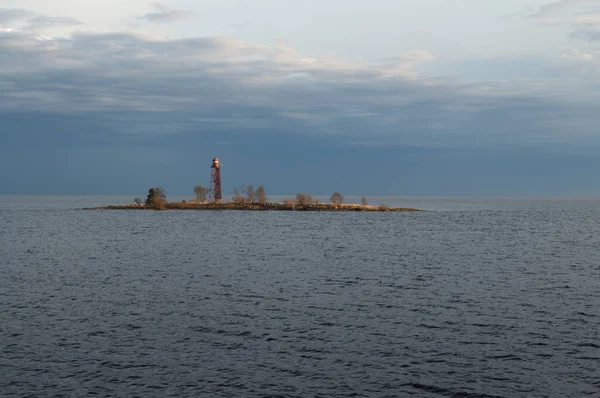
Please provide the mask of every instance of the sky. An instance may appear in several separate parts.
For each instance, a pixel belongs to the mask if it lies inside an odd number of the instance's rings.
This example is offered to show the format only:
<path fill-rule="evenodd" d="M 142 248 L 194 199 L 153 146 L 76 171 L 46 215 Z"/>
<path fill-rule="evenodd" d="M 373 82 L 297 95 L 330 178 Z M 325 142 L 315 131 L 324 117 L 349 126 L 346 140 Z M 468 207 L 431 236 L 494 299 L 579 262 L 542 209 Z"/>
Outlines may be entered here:
<path fill-rule="evenodd" d="M 600 0 L 233 0 L 165 0 L 159 3 L 140 0 L 0 0 L 0 194 L 144 194 L 149 187 L 162 186 L 168 195 L 193 194 L 193 185 L 209 183 L 211 158 L 221 158 L 224 191 L 228 193 L 242 184 L 264 185 L 268 194 L 293 194 L 300 191 L 323 196 L 335 191 L 350 195 L 453 196 L 600 196 Z"/>

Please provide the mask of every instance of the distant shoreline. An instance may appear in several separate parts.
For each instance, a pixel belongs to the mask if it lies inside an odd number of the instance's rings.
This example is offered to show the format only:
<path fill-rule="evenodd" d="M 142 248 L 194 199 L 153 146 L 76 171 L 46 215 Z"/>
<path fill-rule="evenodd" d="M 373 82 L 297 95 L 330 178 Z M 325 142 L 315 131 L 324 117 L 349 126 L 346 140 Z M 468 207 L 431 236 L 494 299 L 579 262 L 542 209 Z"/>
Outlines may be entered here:
<path fill-rule="evenodd" d="M 176 202 L 170 202 L 165 204 L 163 210 L 227 210 L 250 211 L 320 211 L 339 212 L 343 211 L 368 212 L 419 212 L 424 210 L 409 208 L 396 208 L 385 206 L 374 206 L 351 204 L 314 204 L 304 205 L 273 203 L 267 203 L 263 204 L 255 203 L 245 203 L 241 204 L 229 202 L 223 203 Z M 84 208 L 84 210 L 158 210 L 151 206 L 132 204 L 114 205 L 90 208 Z"/>

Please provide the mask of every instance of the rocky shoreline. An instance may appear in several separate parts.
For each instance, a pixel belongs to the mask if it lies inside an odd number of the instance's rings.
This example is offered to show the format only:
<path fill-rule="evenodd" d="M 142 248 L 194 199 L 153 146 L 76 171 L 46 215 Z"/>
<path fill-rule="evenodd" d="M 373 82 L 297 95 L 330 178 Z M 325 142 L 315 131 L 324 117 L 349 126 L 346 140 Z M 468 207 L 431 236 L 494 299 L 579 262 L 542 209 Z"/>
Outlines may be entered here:
<path fill-rule="evenodd" d="M 161 210 L 225 210 L 258 211 L 335 211 L 333 212 L 346 211 L 389 212 L 418 212 L 423 210 L 411 208 L 394 208 L 383 205 L 379 206 L 372 206 L 352 204 L 319 204 L 299 205 L 293 204 L 271 203 L 260 204 L 256 203 L 245 203 L 241 204 L 229 202 L 223 203 L 176 202 L 170 202 L 165 204 Z M 86 208 L 83 210 L 157 210 L 156 208 L 149 206 L 133 204 L 115 205 L 90 208 Z"/>

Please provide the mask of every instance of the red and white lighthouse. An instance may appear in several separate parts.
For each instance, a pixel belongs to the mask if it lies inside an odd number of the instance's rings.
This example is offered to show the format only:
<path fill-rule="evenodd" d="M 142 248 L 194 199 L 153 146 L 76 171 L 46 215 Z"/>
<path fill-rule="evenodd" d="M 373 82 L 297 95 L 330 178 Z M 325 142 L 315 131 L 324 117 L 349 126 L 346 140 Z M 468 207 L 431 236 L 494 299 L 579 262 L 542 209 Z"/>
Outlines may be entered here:
<path fill-rule="evenodd" d="M 216 203 L 220 203 L 222 199 L 222 193 L 220 171 L 221 166 L 219 163 L 219 159 L 214 157 L 212 164 L 211 171 L 210 194 L 210 200 Z"/>

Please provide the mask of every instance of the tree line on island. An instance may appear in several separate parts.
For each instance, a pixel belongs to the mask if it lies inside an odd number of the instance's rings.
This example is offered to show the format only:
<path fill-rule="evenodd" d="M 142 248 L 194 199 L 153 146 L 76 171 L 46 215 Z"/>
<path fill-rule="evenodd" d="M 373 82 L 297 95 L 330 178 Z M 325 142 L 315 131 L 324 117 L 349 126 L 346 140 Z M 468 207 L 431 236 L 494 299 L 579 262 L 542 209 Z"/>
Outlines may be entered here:
<path fill-rule="evenodd" d="M 269 205 L 268 199 L 264 188 L 261 184 L 255 190 L 252 184 L 243 184 L 239 189 L 234 187 L 231 203 L 239 206 L 246 205 Z M 166 208 L 168 203 L 164 189 L 160 187 L 154 187 L 149 190 L 145 201 L 142 205 L 142 199 L 138 198 L 133 199 L 136 206 L 143 206 L 151 209 L 162 210 Z M 298 193 L 293 200 L 291 198 L 283 200 L 283 205 L 292 207 L 297 206 L 303 207 L 325 205 L 317 199 L 313 199 L 312 194 Z M 182 201 L 181 204 L 196 203 L 209 203 L 209 189 L 201 185 L 196 185 L 193 190 L 196 199 L 192 202 Z M 329 199 L 329 205 L 339 206 L 344 204 L 344 196 L 338 192 L 334 192 Z M 366 197 L 361 197 L 361 206 L 366 207 L 368 204 Z M 379 209 L 387 209 L 388 205 L 380 205 Z"/>
<path fill-rule="evenodd" d="M 312 194 L 297 193 L 294 199 L 285 199 L 282 203 L 289 205 L 297 205 L 302 206 L 315 205 L 319 205 L 322 203 L 317 199 L 313 199 Z M 340 205 L 344 204 L 344 196 L 338 192 L 334 192 L 329 199 L 329 203 L 333 205 Z M 367 198 L 363 196 L 361 199 L 361 206 L 368 206 Z"/>

